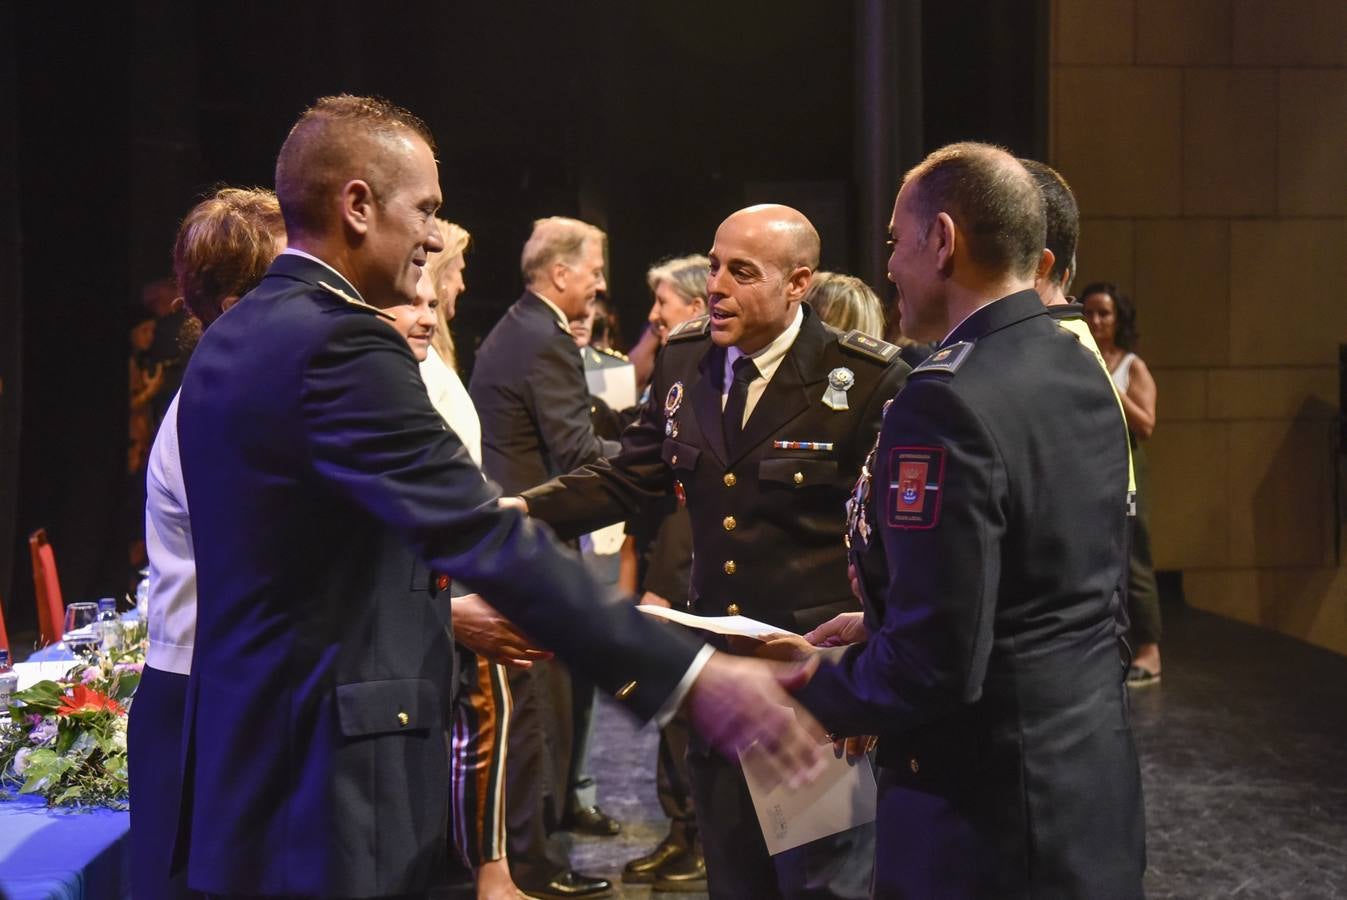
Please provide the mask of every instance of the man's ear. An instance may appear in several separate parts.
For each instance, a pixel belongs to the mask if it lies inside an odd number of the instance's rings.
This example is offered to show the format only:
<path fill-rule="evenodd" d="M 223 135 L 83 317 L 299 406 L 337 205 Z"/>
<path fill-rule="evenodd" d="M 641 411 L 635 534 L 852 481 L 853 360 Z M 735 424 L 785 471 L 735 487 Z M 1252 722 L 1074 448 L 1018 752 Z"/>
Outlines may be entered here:
<path fill-rule="evenodd" d="M 221 313 L 227 311 L 241 299 L 240 295 L 228 295 L 221 300 Z"/>
<path fill-rule="evenodd" d="M 1035 280 L 1036 284 L 1046 283 L 1050 273 L 1056 261 L 1054 253 L 1049 248 L 1044 248 L 1041 255 L 1036 271 Z"/>
<path fill-rule="evenodd" d="M 706 314 L 708 309 L 705 297 L 696 297 L 691 301 L 689 305 L 693 310 L 693 318 Z"/>
<path fill-rule="evenodd" d="M 549 270 L 549 279 L 552 286 L 557 293 L 564 293 L 571 273 L 571 267 L 562 261 L 558 260 L 553 262 Z"/>
<path fill-rule="evenodd" d="M 939 212 L 933 221 L 927 237 L 928 242 L 933 242 L 938 269 L 943 273 L 948 273 L 952 267 L 955 253 L 958 245 L 958 232 L 949 213 Z"/>
<path fill-rule="evenodd" d="M 812 269 L 806 266 L 798 266 L 790 273 L 787 280 L 787 299 L 791 302 L 801 301 L 808 290 L 814 273 Z"/>
<path fill-rule="evenodd" d="M 368 183 L 360 179 L 355 179 L 343 185 L 340 195 L 342 222 L 356 234 L 363 236 L 368 231 L 375 202 L 374 194 Z"/>

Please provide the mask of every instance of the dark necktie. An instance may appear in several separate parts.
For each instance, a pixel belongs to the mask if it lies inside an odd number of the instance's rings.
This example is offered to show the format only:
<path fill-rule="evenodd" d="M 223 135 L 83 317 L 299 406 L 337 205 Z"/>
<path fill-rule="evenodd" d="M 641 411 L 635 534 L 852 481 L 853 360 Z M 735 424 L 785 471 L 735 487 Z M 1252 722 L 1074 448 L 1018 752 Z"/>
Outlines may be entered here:
<path fill-rule="evenodd" d="M 734 374 L 730 387 L 724 413 L 723 425 L 727 448 L 731 454 L 735 453 L 738 440 L 741 436 L 749 384 L 760 374 L 753 360 L 747 356 L 740 356 L 732 365 Z"/>

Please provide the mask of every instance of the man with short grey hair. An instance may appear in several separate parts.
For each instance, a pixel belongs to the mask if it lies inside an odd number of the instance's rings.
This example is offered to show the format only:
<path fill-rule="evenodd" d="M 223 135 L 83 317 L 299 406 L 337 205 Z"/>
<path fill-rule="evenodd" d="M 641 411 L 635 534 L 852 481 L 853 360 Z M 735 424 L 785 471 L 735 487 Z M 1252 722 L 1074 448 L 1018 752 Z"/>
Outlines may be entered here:
<path fill-rule="evenodd" d="M 508 493 L 516 493 L 617 451 L 619 445 L 595 435 L 582 360 L 569 327 L 569 320 L 584 317 L 599 290 L 605 290 L 605 233 L 593 225 L 563 216 L 537 219 L 521 253 L 521 274 L 527 288 L 485 338 L 478 351 L 469 391 L 482 423 L 483 470 Z M 555 663 L 542 663 L 530 669 L 512 669 L 509 674 L 514 703 L 507 761 L 507 833 L 512 875 L 523 890 L 534 896 L 597 896 L 610 889 L 607 881 L 572 872 L 565 851 L 553 837 L 567 811 L 586 820 L 593 830 L 614 833 L 618 825 L 594 807 L 570 801 L 570 782 L 572 734 L 585 730 L 573 714 L 592 705 L 593 689 L 586 682 L 573 687 L 568 672 Z"/>

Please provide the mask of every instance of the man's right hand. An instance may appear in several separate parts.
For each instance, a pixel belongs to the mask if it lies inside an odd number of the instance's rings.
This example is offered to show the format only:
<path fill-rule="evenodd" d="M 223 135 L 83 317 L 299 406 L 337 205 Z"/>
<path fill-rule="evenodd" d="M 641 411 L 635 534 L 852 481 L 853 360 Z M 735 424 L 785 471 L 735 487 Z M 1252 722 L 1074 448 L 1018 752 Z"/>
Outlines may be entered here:
<path fill-rule="evenodd" d="M 824 762 L 819 748 L 826 743 L 823 731 L 813 717 L 789 697 L 786 691 L 800 689 L 812 674 L 817 663 L 785 664 L 742 658 L 718 652 L 711 656 L 693 684 L 685 702 L 693 726 L 727 759 L 737 761 L 739 751 L 755 744 L 777 779 L 797 788 L 819 776 Z"/>
<path fill-rule="evenodd" d="M 470 594 L 451 599 L 450 607 L 454 639 L 475 653 L 499 664 L 519 668 L 530 668 L 534 662 L 552 658 L 552 653 L 537 648 L 536 644 L 486 602 L 479 594 Z"/>

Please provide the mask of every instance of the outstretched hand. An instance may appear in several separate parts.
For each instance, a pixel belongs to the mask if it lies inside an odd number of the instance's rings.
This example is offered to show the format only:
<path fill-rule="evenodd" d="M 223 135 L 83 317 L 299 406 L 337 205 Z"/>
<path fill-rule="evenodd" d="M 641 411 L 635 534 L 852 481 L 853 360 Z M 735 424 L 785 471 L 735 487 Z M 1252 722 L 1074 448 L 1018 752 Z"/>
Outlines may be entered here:
<path fill-rule="evenodd" d="M 530 668 L 534 662 L 550 659 L 553 654 L 538 647 L 536 643 L 521 632 L 476 593 L 451 599 L 451 617 L 455 640 L 479 655 L 499 664 L 519 668 Z"/>
<path fill-rule="evenodd" d="M 741 658 L 718 652 L 712 655 L 689 691 L 686 704 L 692 724 L 723 756 L 734 761 L 745 748 L 756 744 L 761 757 L 777 781 L 796 787 L 809 783 L 820 774 L 823 763 L 820 747 L 827 742 L 822 729 L 810 714 L 792 700 L 786 692 L 798 690 L 807 683 L 817 665 L 812 659 L 801 664 L 786 664 Z"/>
<path fill-rule="evenodd" d="M 844 646 L 869 640 L 869 633 L 864 623 L 863 613 L 857 612 L 841 613 L 805 635 L 804 639 L 813 646 L 822 648 Z"/>

